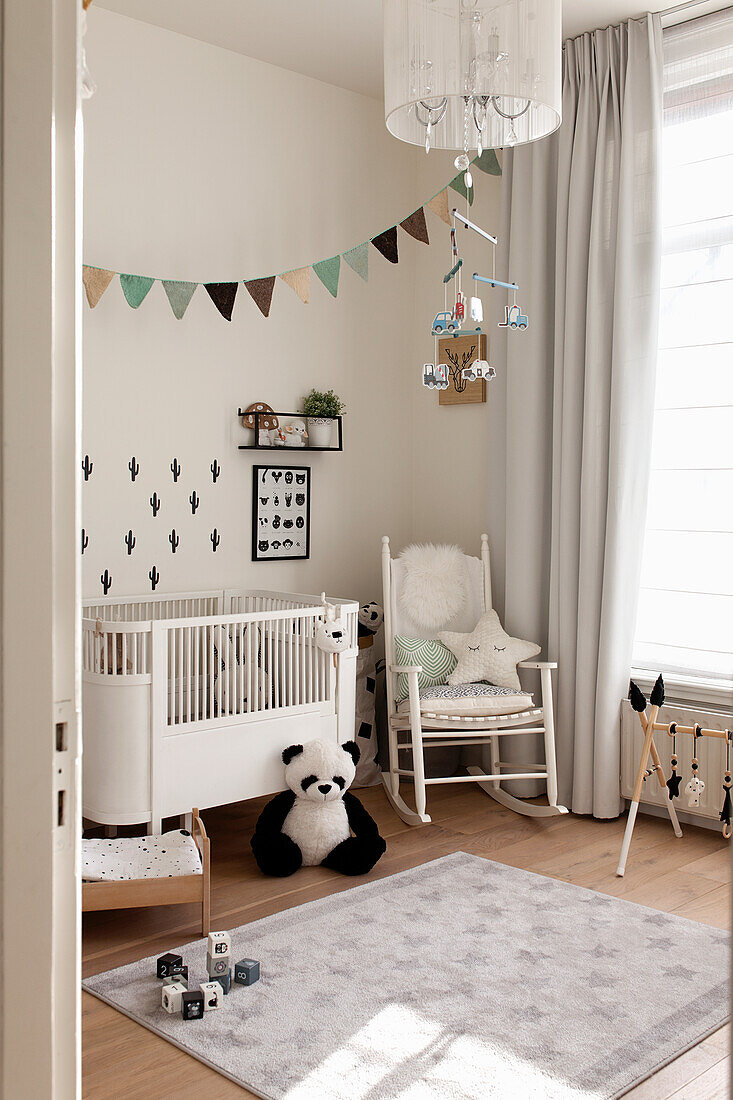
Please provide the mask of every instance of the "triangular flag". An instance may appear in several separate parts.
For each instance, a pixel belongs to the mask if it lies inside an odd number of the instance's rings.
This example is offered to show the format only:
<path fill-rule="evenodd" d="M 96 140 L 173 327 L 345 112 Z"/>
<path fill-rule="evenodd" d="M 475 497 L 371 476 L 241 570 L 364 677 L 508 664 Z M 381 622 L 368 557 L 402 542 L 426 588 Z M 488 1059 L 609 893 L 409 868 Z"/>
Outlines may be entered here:
<path fill-rule="evenodd" d="M 334 298 L 337 296 L 340 268 L 340 257 L 336 256 L 313 264 L 312 268 L 322 283 L 327 288 Z"/>
<path fill-rule="evenodd" d="M 394 226 L 389 229 L 384 231 L 373 238 L 371 242 L 384 257 L 390 262 L 394 264 L 398 263 L 397 227 Z"/>
<path fill-rule="evenodd" d="M 238 287 L 238 282 L 216 282 L 204 284 L 209 295 L 217 308 L 221 314 L 226 320 L 231 321 L 232 313 Z"/>
<path fill-rule="evenodd" d="M 424 209 L 421 207 L 400 223 L 402 228 L 410 235 L 417 240 L 427 245 L 430 244 Z"/>
<path fill-rule="evenodd" d="M 294 290 L 303 303 L 307 304 L 309 302 L 310 284 L 310 267 L 305 267 L 280 274 L 280 278 Z"/>
<path fill-rule="evenodd" d="M 244 285 L 266 319 L 269 315 L 275 282 L 275 276 L 273 276 L 245 281 Z"/>
<path fill-rule="evenodd" d="M 495 151 L 492 149 L 483 150 L 482 156 L 475 160 L 474 165 L 480 170 L 488 174 L 499 176 L 502 174 L 501 169 Z"/>
<path fill-rule="evenodd" d="M 155 281 L 153 278 L 126 274 L 120 274 L 120 282 L 126 299 L 129 305 L 133 308 L 138 308 L 146 296 Z"/>
<path fill-rule="evenodd" d="M 468 193 L 464 182 L 464 173 L 462 172 L 448 185 L 459 194 L 464 199 L 468 197 L 469 206 L 473 203 L 475 187 L 474 189 L 473 185 Z"/>
<path fill-rule="evenodd" d="M 368 281 L 368 242 L 364 242 L 342 254 L 343 258 L 347 263 L 364 281 Z"/>
<path fill-rule="evenodd" d="M 83 268 L 83 282 L 89 306 L 93 309 L 98 303 L 114 277 L 115 272 L 84 265 Z"/>
<path fill-rule="evenodd" d="M 180 320 L 184 315 L 198 284 L 194 282 L 163 280 L 161 281 L 175 317 Z"/>
<path fill-rule="evenodd" d="M 452 222 L 449 210 L 449 204 L 447 188 L 440 192 L 426 204 L 428 208 L 450 226 Z"/>

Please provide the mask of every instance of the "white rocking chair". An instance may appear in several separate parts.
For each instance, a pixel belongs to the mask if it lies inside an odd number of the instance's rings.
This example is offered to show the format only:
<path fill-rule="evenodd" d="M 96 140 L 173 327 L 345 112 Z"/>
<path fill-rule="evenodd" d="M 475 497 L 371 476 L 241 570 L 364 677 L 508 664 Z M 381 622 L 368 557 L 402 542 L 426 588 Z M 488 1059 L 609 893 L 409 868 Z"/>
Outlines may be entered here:
<path fill-rule="evenodd" d="M 382 778 L 387 797 L 399 817 L 410 826 L 432 821 L 426 810 L 426 787 L 433 784 L 475 782 L 497 802 L 523 815 L 538 818 L 567 813 L 567 808 L 558 804 L 551 671 L 557 668 L 557 663 L 532 660 L 521 662 L 518 668 L 540 670 L 542 705 L 514 713 L 491 715 L 472 709 L 470 716 L 439 713 L 439 699 L 421 698 L 418 677 L 423 668 L 416 665 L 399 666 L 395 662 L 395 635 L 415 631 L 402 628 L 398 594 L 400 572 L 390 554 L 389 538 L 385 535 L 382 539 L 382 567 L 385 625 L 386 689 L 388 712 L 389 770 Z M 424 752 L 426 748 L 488 744 L 491 773 L 486 775 L 479 767 L 469 766 L 467 775 L 425 778 Z M 492 603 L 488 536 L 484 534 L 481 541 L 481 559 L 464 555 L 469 581 L 469 606 L 462 615 L 473 625 L 444 624 L 443 630 L 471 630 Z M 499 760 L 499 737 L 524 735 L 544 734 L 545 765 L 521 765 L 531 770 L 518 770 Z M 548 806 L 524 801 L 501 789 L 502 781 L 527 779 L 547 780 Z M 416 808 L 413 812 L 400 795 L 401 777 L 413 779 Z M 409 691 L 407 709 L 396 703 L 397 679 L 400 674 L 407 674 Z M 399 753 L 412 749 L 412 770 L 400 766 Z"/>

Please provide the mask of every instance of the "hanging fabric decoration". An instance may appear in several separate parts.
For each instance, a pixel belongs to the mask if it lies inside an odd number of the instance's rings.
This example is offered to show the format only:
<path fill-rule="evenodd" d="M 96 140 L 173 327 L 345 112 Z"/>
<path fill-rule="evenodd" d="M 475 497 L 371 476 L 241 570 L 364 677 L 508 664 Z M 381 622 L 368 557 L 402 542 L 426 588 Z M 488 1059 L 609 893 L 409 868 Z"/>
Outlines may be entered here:
<path fill-rule="evenodd" d="M 430 243 L 426 221 L 425 217 L 424 208 L 421 207 L 399 224 L 411 236 L 422 243 L 429 245 Z"/>
<path fill-rule="evenodd" d="M 305 304 L 309 303 L 310 285 L 310 267 L 305 267 L 280 274 L 280 278 L 289 286 L 293 289 L 303 303 Z"/>
<path fill-rule="evenodd" d="M 312 265 L 313 270 L 319 279 L 335 299 L 337 297 L 340 269 L 340 256 L 335 256 Z"/>
<path fill-rule="evenodd" d="M 93 309 L 98 303 L 114 277 L 116 273 L 103 269 L 86 266 L 83 267 L 83 282 L 89 306 Z"/>
<path fill-rule="evenodd" d="M 450 214 L 449 204 L 448 189 L 446 188 L 440 192 L 425 205 L 447 224 L 452 227 L 452 222 Z"/>
<path fill-rule="evenodd" d="M 173 314 L 178 320 L 182 319 L 184 315 L 198 284 L 194 282 L 179 281 L 171 280 L 162 280 L 162 284 L 169 301 Z"/>
<path fill-rule="evenodd" d="M 393 226 L 372 238 L 371 242 L 380 253 L 391 263 L 397 264 L 399 259 L 398 254 L 397 227 Z"/>
<path fill-rule="evenodd" d="M 426 207 L 448 225 L 452 226 L 451 211 L 455 203 L 449 193 L 449 187 L 466 199 L 465 177 L 470 173 L 463 167 L 461 172 L 442 190 L 398 223 L 342 253 L 297 269 L 254 279 L 243 280 L 249 294 L 265 318 L 269 317 L 276 278 L 280 278 L 290 286 L 304 303 L 308 304 L 310 295 L 311 269 L 333 297 L 337 298 L 341 258 L 367 283 L 369 276 L 369 247 L 370 243 L 392 264 L 398 264 L 398 225 L 415 239 L 429 246 L 430 241 L 425 212 Z M 197 286 L 203 285 L 217 309 L 226 320 L 231 321 L 239 282 L 214 282 L 204 283 L 176 280 L 160 280 L 174 315 L 179 320 L 183 318 Z M 129 274 L 83 265 L 83 283 L 90 308 L 94 309 L 117 273 L 126 299 L 131 308 L 137 309 L 145 298 L 156 280 L 151 277 Z M 489 175 L 501 175 L 501 168 L 493 149 L 487 149 L 470 163 Z M 474 189 L 471 185 L 467 200 L 473 203 Z"/>
<path fill-rule="evenodd" d="M 275 275 L 268 277 L 245 281 L 244 285 L 266 319 L 269 315 L 275 282 Z"/>
<path fill-rule="evenodd" d="M 474 193 L 475 189 L 473 186 L 467 191 L 464 180 L 464 173 L 461 173 L 448 185 L 459 194 L 463 198 L 468 200 L 469 205 L 472 205 L 474 198 Z"/>
<path fill-rule="evenodd" d="M 120 274 L 120 282 L 126 299 L 129 305 L 133 308 L 138 308 L 147 295 L 155 280 L 149 277 L 125 274 Z"/>
<path fill-rule="evenodd" d="M 238 282 L 217 282 L 213 283 L 205 283 L 204 286 L 215 305 L 221 314 L 227 321 L 231 321 L 232 313 L 238 287 Z"/>
<path fill-rule="evenodd" d="M 501 176 L 501 169 L 494 149 L 486 149 L 479 158 L 478 156 L 473 162 L 475 167 L 489 175 Z"/>
<path fill-rule="evenodd" d="M 368 242 L 364 242 L 342 254 L 345 261 L 364 281 L 368 281 L 368 254 L 369 256 Z"/>

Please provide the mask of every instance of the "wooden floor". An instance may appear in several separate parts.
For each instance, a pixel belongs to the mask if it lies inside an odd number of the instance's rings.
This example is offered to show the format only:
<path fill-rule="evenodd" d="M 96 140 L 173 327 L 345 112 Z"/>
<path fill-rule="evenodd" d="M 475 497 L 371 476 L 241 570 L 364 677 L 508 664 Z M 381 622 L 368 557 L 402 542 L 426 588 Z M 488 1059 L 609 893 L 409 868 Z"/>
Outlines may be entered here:
<path fill-rule="evenodd" d="M 624 821 L 604 822 L 570 816 L 533 821 L 498 806 L 475 787 L 433 787 L 429 808 L 434 823 L 418 828 L 407 828 L 391 811 L 380 787 L 358 792 L 387 838 L 388 850 L 370 877 L 383 877 L 459 850 L 618 896 L 719 927 L 730 927 L 730 849 L 718 833 L 686 826 L 684 839 L 676 840 L 667 820 L 639 816 L 625 879 L 614 877 Z M 83 994 L 83 1096 L 89 1100 L 153 1100 L 196 1094 L 214 1100 L 252 1095 L 92 997 Z M 285 880 L 267 879 L 256 869 L 248 842 L 264 800 L 255 800 L 203 814 L 212 842 L 212 927 L 224 930 L 358 884 L 362 879 L 346 879 L 320 868 L 308 868 Z M 85 914 L 82 963 L 86 976 L 163 951 L 197 936 L 196 913 L 191 905 L 165 909 Z M 715 1100 L 727 1096 L 729 1028 L 725 1027 L 626 1095 L 632 1100 Z"/>

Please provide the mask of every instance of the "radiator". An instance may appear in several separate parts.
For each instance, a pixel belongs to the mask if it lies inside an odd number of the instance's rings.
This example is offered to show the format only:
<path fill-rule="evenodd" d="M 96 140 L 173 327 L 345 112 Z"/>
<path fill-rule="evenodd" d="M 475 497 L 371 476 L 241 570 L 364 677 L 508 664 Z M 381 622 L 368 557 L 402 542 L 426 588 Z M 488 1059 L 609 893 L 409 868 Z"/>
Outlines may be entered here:
<path fill-rule="evenodd" d="M 679 797 L 674 803 L 682 819 L 701 825 L 713 824 L 720 828 L 719 815 L 725 795 L 722 788 L 726 756 L 724 740 L 702 737 L 697 739 L 698 775 L 706 783 L 698 807 L 688 807 L 684 789 L 691 776 L 691 763 L 693 752 L 693 737 L 689 735 L 677 735 L 676 748 L 679 763 L 676 771 L 683 776 Z M 624 699 L 621 720 L 621 791 L 624 798 L 631 799 L 643 741 L 643 735 L 638 716 Z M 658 721 L 683 725 L 697 724 L 710 729 L 733 729 L 733 714 L 722 709 L 692 708 L 669 703 L 661 708 Z M 644 782 L 640 809 L 648 808 L 653 813 L 656 806 L 664 814 L 664 799 L 668 798 L 668 790 L 660 788 L 656 775 L 652 775 Z M 666 779 L 670 774 L 670 758 L 672 750 L 672 738 L 663 730 L 654 734 Z"/>

